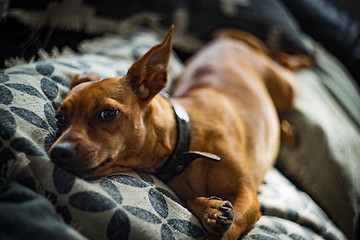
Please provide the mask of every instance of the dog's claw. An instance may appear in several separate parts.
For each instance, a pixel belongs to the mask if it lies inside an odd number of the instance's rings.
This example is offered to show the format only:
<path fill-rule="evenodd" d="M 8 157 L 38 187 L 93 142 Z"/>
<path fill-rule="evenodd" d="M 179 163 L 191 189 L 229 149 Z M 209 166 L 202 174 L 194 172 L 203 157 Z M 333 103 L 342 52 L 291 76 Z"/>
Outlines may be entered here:
<path fill-rule="evenodd" d="M 232 211 L 229 211 L 225 213 L 227 219 L 232 220 L 233 220 L 234 217 Z"/>
<path fill-rule="evenodd" d="M 222 211 L 228 211 L 230 208 L 224 206 L 220 206 L 218 209 Z"/>
<path fill-rule="evenodd" d="M 224 206 L 229 208 L 233 209 L 233 204 L 232 206 L 231 202 L 227 201 L 229 202 L 226 202 Z"/>
<path fill-rule="evenodd" d="M 226 223 L 227 219 L 228 221 L 227 217 L 220 215 L 218 215 L 216 221 L 216 223 Z"/>

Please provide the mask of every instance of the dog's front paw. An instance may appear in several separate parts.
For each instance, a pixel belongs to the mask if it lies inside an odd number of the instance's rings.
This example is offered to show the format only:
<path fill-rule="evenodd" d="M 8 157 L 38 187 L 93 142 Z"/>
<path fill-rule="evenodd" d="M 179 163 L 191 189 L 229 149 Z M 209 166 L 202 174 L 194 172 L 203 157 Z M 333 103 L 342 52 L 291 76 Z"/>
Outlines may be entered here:
<path fill-rule="evenodd" d="M 187 200 L 186 203 L 189 210 L 201 220 L 203 226 L 208 232 L 210 236 L 214 237 L 219 236 L 223 236 L 231 226 L 234 217 L 233 212 L 233 206 L 229 201 L 225 201 L 218 197 L 195 197 L 197 198 Z"/>
<path fill-rule="evenodd" d="M 210 197 L 209 199 L 208 197 L 209 205 L 205 212 L 205 218 L 203 222 L 204 226 L 209 232 L 210 233 L 222 236 L 230 227 L 232 223 L 233 217 L 233 208 L 232 204 L 228 201 L 223 201 L 221 198 L 217 197 Z"/>

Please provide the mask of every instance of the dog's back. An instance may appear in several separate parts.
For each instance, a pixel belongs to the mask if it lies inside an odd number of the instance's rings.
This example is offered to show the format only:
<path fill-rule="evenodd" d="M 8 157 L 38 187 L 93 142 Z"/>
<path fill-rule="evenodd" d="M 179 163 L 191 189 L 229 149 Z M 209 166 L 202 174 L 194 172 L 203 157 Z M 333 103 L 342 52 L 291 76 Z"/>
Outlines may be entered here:
<path fill-rule="evenodd" d="M 222 37 L 216 39 L 199 52 L 188 62 L 184 72 L 173 92 L 173 97 L 182 97 L 190 95 L 196 90 L 210 87 L 227 99 L 226 104 L 236 111 L 238 120 L 243 122 L 242 137 L 241 141 L 247 154 L 247 160 L 256 185 L 260 184 L 266 171 L 274 162 L 278 152 L 280 138 L 279 121 L 276 110 L 275 103 L 280 108 L 291 107 L 295 93 L 294 78 L 291 72 L 272 61 L 269 57 L 264 46 L 258 43 L 255 38 L 251 38 L 246 41 L 241 41 L 232 37 Z M 218 105 L 220 100 L 210 95 L 200 108 L 213 108 Z M 213 109 L 213 117 L 224 112 Z M 228 128 L 235 130 L 235 126 L 229 124 Z"/>

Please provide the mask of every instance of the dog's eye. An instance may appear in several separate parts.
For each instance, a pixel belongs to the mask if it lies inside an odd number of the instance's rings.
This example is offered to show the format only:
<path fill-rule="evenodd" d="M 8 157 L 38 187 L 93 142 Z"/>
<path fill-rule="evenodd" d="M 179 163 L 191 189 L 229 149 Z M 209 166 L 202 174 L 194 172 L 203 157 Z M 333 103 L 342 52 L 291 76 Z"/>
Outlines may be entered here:
<path fill-rule="evenodd" d="M 117 109 L 105 109 L 101 111 L 99 117 L 101 118 L 99 119 L 105 120 L 111 118 L 115 116 L 119 113 L 119 110 Z"/>
<path fill-rule="evenodd" d="M 59 114 L 55 116 L 57 126 L 60 127 L 64 126 L 65 124 L 66 126 L 67 120 L 66 116 L 62 115 L 63 114 Z"/>

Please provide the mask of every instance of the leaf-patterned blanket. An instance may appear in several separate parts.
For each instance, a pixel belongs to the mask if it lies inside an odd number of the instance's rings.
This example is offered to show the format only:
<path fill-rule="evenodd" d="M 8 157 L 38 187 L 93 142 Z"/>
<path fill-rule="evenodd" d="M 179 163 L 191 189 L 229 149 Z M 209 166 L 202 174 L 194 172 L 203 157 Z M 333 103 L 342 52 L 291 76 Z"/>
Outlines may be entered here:
<path fill-rule="evenodd" d="M 204 239 L 207 233 L 196 218 L 184 206 L 174 193 L 163 183 L 150 174 L 139 172 L 129 172 L 113 175 L 88 182 L 78 178 L 53 165 L 46 154 L 56 137 L 56 128 L 54 112 L 69 90 L 69 79 L 76 73 L 95 71 L 103 77 L 107 77 L 125 74 L 128 68 L 133 61 L 160 40 L 150 31 L 141 31 L 125 38 L 114 36 L 82 46 L 83 53 L 17 66 L 2 70 L 0 74 L 0 190 L 0 239 L 10 239 L 28 235 L 30 239 L 79 239 L 83 238 L 94 239 Z M 344 235 L 306 193 L 299 190 L 274 167 L 266 176 L 265 183 L 259 188 L 259 196 L 263 215 L 253 228 L 242 237 L 245 239 L 345 239 Z M 182 65 L 174 54 L 170 64 L 170 78 L 174 80 L 180 72 Z"/>

